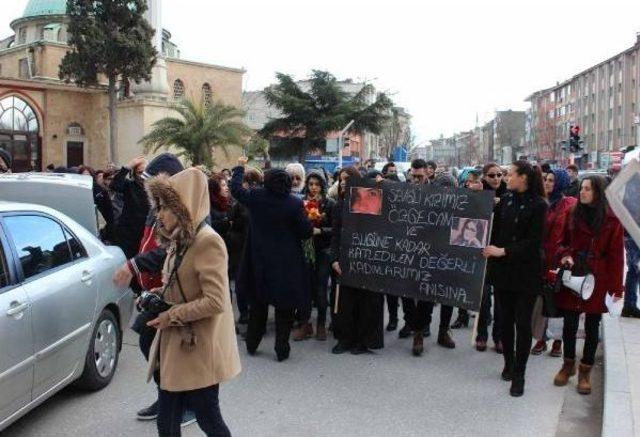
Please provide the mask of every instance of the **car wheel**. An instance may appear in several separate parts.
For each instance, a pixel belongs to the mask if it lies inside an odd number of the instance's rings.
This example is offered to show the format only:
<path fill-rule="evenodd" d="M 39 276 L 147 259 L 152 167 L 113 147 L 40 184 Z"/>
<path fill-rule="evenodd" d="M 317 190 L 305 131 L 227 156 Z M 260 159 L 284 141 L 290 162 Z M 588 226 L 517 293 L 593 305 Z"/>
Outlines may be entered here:
<path fill-rule="evenodd" d="M 89 390 L 98 390 L 103 388 L 109 384 L 116 370 L 119 355 L 120 331 L 117 320 L 113 313 L 108 310 L 104 310 L 96 322 L 87 353 L 83 372 L 76 384 L 78 387 Z"/>

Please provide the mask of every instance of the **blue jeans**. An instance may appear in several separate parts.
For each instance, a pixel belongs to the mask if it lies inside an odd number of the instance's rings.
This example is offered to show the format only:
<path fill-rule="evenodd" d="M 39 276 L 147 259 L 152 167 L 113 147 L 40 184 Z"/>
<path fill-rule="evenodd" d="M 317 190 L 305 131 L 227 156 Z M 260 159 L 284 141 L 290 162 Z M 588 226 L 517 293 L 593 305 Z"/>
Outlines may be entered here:
<path fill-rule="evenodd" d="M 231 434 L 224 421 L 220 412 L 218 396 L 219 386 L 216 385 L 191 391 L 177 392 L 159 391 L 159 406 L 157 422 L 159 437 L 179 437 L 181 433 L 180 425 L 182 420 L 184 408 L 188 408 L 195 412 L 198 425 L 208 437 L 230 437 Z"/>
<path fill-rule="evenodd" d="M 630 236 L 625 235 L 624 243 L 625 245 L 628 271 L 626 275 L 625 284 L 624 307 L 629 308 L 636 308 L 637 300 L 637 295 L 639 280 L 638 261 L 640 261 L 640 250 L 634 241 Z"/>

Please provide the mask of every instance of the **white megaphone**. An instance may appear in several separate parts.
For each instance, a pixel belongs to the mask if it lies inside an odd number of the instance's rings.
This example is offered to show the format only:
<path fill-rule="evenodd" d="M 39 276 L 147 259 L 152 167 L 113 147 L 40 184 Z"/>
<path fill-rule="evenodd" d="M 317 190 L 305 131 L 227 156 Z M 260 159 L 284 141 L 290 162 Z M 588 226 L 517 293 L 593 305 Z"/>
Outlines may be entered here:
<path fill-rule="evenodd" d="M 585 276 L 573 276 L 570 270 L 564 270 L 562 273 L 562 284 L 574 294 L 585 302 L 592 296 L 595 286 L 595 277 L 590 273 Z"/>

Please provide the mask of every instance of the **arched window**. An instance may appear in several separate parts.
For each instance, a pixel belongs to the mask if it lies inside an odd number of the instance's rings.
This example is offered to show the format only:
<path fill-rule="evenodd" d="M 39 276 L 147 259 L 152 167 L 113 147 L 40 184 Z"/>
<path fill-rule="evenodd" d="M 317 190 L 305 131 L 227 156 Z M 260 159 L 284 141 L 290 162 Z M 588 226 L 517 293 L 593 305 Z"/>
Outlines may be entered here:
<path fill-rule="evenodd" d="M 184 83 L 179 79 L 178 79 L 174 81 L 173 92 L 175 100 L 176 99 L 180 99 L 184 97 L 185 91 Z"/>
<path fill-rule="evenodd" d="M 212 91 L 211 87 L 208 83 L 204 83 L 202 87 L 202 96 L 203 102 L 205 106 L 210 106 L 212 103 Z"/>
<path fill-rule="evenodd" d="M 9 96 L 0 99 L 0 148 L 8 151 L 11 155 L 13 159 L 13 172 L 20 172 L 37 170 L 41 170 L 41 151 L 39 133 L 40 128 L 38 119 L 34 110 L 27 102 L 16 96 Z"/>

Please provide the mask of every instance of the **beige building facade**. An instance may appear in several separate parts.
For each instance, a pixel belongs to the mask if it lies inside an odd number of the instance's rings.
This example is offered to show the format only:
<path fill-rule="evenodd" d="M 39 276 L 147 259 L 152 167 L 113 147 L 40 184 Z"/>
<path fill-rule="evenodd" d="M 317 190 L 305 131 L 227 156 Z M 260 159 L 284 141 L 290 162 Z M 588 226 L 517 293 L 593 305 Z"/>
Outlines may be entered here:
<path fill-rule="evenodd" d="M 30 0 L 23 15 L 11 23 L 14 34 L 0 42 L 0 147 L 10 151 L 14 159 L 14 171 L 40 171 L 49 164 L 72 167 L 83 164 L 102 169 L 109 163 L 109 117 L 106 87 L 81 88 L 58 79 L 59 64 L 68 50 L 66 27 L 66 0 Z M 167 31 L 163 31 L 157 47 L 162 56 L 149 87 L 134 85 L 125 87 L 129 92 L 122 92 L 118 105 L 118 166 L 143 152 L 139 141 L 151 128 L 155 121 L 175 113 L 171 108 L 172 103 L 183 98 L 214 100 L 242 108 L 242 81 L 245 70 L 186 61 L 178 58 L 179 51 Z M 219 167 L 229 166 L 240 154 L 241 150 L 233 150 L 228 159 L 223 155 L 214 157 Z M 151 10 L 159 9 L 160 0 L 150 0 Z M 158 87 L 155 83 L 165 83 L 165 87 Z"/>

